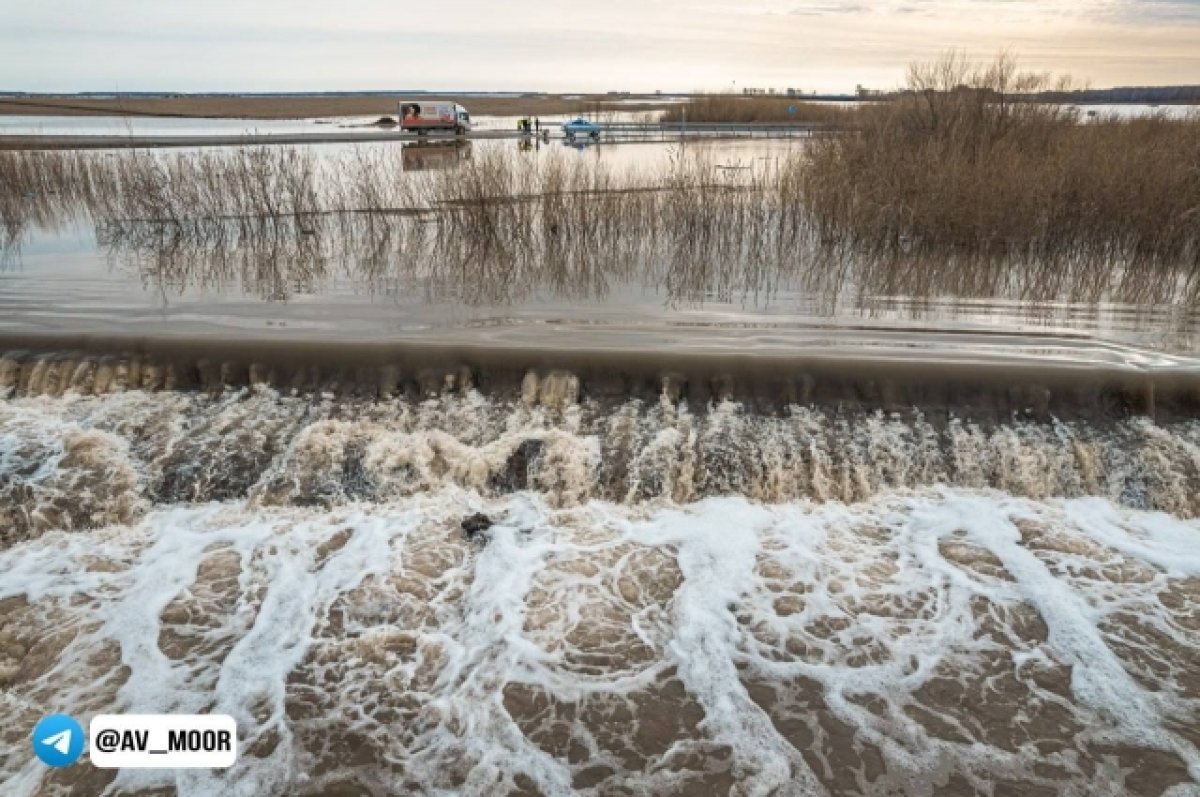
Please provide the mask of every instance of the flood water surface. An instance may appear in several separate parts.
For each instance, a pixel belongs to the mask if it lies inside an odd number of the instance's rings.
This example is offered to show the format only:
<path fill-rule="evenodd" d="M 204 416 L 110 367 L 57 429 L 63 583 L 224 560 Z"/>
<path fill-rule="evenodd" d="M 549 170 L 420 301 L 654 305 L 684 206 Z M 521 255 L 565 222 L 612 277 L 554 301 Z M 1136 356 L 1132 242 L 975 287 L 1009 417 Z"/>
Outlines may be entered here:
<path fill-rule="evenodd" d="M 5 212 L 8 242 L 0 263 L 0 332 L 166 335 L 224 335 L 298 339 L 434 339 L 569 348 L 588 341 L 605 348 L 800 347 L 852 338 L 863 329 L 887 333 L 877 345 L 934 348 L 966 340 L 982 358 L 995 347 L 970 335 L 995 332 L 1021 336 L 1021 347 L 1058 349 L 1066 339 L 1089 339 L 1088 347 L 1132 347 L 1185 356 L 1198 351 L 1197 314 L 1190 307 L 1191 279 L 1169 274 L 1148 281 L 1114 268 L 1099 280 L 1090 264 L 1047 268 L 1020 262 L 950 262 L 915 258 L 908 264 L 877 263 L 862 255 L 822 249 L 806 234 L 782 233 L 775 198 L 758 196 L 781 163 L 803 154 L 802 142 L 728 141 L 686 145 L 651 143 L 572 148 L 504 141 L 407 145 L 370 145 L 262 150 L 258 167 L 240 150 L 84 155 L 104 173 L 15 196 Z M 218 173 L 210 187 L 188 182 L 230 167 L 279 171 L 260 175 L 275 201 Z M 515 191 L 517 199 L 495 208 L 472 210 L 459 183 L 481 191 Z M 755 196 L 705 218 L 703 207 L 731 191 Z M 508 179 L 529 179 L 530 186 L 483 187 L 498 167 Z M 136 181 L 181 168 L 173 182 L 139 188 Z M 701 211 L 675 205 L 678 192 L 692 193 Z"/>
<path fill-rule="evenodd" d="M 883 262 L 810 228 L 774 176 L 797 142 L 571 148 L 476 146 L 70 155 L 8 162 L 27 187 L 0 195 L 6 258 L 0 266 L 0 708 L 0 789 L 4 794 L 361 795 L 397 794 L 1166 795 L 1200 795 L 1200 367 L 1192 274 L 1163 267 L 1151 278 L 1119 261 L 941 258 Z M 238 721 L 240 760 L 229 771 L 46 769 L 28 753 L 30 727 L 53 711 L 86 721 L 98 713 L 228 712 Z"/>

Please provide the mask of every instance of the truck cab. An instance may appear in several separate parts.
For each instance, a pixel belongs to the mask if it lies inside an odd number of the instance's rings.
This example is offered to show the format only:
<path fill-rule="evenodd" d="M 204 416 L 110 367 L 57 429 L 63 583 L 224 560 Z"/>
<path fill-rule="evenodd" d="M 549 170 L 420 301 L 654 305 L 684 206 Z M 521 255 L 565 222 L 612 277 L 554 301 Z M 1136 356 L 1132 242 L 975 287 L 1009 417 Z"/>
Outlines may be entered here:
<path fill-rule="evenodd" d="M 456 133 L 461 134 L 472 131 L 470 114 L 464 106 L 455 104 L 455 109 L 457 122 L 456 127 Z"/>

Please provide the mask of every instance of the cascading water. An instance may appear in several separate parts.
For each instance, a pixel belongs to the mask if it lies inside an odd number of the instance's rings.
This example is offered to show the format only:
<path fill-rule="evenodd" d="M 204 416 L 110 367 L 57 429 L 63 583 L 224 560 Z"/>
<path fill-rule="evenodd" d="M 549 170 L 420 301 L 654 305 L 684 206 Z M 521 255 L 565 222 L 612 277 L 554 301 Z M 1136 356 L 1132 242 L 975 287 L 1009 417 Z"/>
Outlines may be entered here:
<path fill-rule="evenodd" d="M 260 383 L 208 392 L 172 390 L 154 368 L 60 360 L 9 373 L 0 413 L 0 673 L 6 717 L 0 769 L 12 794 L 72 790 L 142 793 L 168 786 L 186 794 L 589 793 L 901 794 L 1190 794 L 1200 776 L 1200 667 L 1200 529 L 1196 525 L 1200 422 L 987 419 L 798 404 L 758 413 L 729 398 L 694 407 L 667 383 L 659 400 L 591 398 L 572 374 L 529 375 L 510 397 L 485 396 L 459 375 L 425 397 L 278 390 Z M 23 753 L 25 728 L 48 709 L 142 713 L 216 711 L 236 716 L 244 745 L 239 765 L 225 772 L 133 770 L 48 773 Z M 469 540 L 458 523 L 479 511 L 495 525 Z"/>

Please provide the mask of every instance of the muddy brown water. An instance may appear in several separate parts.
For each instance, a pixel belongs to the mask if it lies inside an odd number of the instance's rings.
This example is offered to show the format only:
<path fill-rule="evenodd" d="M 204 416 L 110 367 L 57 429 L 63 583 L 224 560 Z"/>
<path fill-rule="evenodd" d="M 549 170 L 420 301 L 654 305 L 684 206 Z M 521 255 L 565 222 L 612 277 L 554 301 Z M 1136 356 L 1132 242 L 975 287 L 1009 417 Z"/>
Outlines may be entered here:
<path fill-rule="evenodd" d="M 833 291 L 789 270 L 728 273 L 656 263 L 569 273 L 537 267 L 460 272 L 414 269 L 372 234 L 350 227 L 312 249 L 303 230 L 231 237 L 104 234 L 89 220 L 51 215 L 24 227 L 0 277 L 0 698 L 0 789 L 6 794 L 380 794 L 1193 795 L 1200 789 L 1200 464 L 1195 315 L 1185 303 L 1081 299 L 1001 268 L 985 284 L 1022 286 L 1017 295 L 954 295 L 934 267 L 922 275 L 929 292 Z M 45 769 L 28 754 L 29 728 L 51 710 L 86 719 L 99 712 L 230 712 L 239 723 L 240 761 L 229 771 Z M 493 526 L 468 540 L 460 523 L 482 512 Z"/>

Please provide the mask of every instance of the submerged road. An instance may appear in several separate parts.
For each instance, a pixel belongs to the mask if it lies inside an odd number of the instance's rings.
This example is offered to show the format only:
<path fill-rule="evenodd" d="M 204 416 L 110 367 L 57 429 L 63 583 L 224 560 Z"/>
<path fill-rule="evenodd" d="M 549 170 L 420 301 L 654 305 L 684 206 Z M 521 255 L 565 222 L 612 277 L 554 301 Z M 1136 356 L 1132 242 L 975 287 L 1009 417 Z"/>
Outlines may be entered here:
<path fill-rule="evenodd" d="M 131 135 L 26 135 L 0 136 L 0 150 L 54 150 L 179 147 L 322 144 L 327 143 L 450 141 L 457 139 L 455 135 L 431 133 L 425 136 L 389 131 L 363 131 L 359 130 L 290 134 L 265 134 Z M 515 139 L 521 135 L 516 131 L 476 131 L 461 137 L 467 140 L 492 139 Z"/>
<path fill-rule="evenodd" d="M 424 136 L 392 130 L 364 130 L 360 128 L 308 133 L 249 134 L 61 135 L 0 135 L 0 150 L 58 150 L 226 146 L 293 145 L 368 142 L 400 142 L 411 143 L 431 141 L 519 139 L 528 135 L 514 130 L 476 130 L 462 136 L 431 131 Z M 685 138 L 784 138 L 807 137 L 830 129 L 806 125 L 693 123 L 683 126 L 675 124 L 625 124 L 603 125 L 602 142 L 664 141 Z M 548 137 L 557 141 L 565 140 L 561 132 L 553 129 Z"/>

